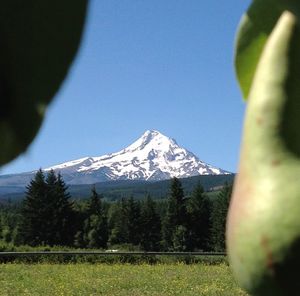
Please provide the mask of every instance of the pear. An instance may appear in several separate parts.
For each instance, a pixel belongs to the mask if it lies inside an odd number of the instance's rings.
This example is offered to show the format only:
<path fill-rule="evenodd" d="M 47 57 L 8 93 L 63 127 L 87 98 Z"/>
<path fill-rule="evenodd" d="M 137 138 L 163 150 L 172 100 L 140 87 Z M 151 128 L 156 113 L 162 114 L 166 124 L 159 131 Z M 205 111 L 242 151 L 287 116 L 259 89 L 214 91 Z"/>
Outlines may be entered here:
<path fill-rule="evenodd" d="M 235 183 L 227 221 L 227 248 L 230 264 L 237 280 L 251 295 L 300 295 L 300 287 L 299 271 L 300 265 L 300 138 L 299 134 L 300 118 L 300 35 L 299 24 L 295 15 L 289 11 L 284 11 L 277 22 L 265 45 L 256 70 L 249 94 L 248 104 L 245 119 L 239 170 Z"/>

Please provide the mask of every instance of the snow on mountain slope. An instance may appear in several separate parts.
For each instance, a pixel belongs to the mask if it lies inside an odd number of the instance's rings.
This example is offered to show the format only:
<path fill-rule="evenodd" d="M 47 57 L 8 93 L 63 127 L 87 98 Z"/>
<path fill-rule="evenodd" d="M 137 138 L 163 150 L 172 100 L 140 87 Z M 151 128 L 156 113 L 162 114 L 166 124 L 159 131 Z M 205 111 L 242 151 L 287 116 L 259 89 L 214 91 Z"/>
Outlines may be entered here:
<path fill-rule="evenodd" d="M 136 180 L 157 180 L 168 179 L 174 177 L 180 178 L 198 175 L 221 174 L 227 174 L 228 172 L 211 166 L 198 159 L 194 154 L 183 148 L 179 147 L 176 141 L 154 130 L 148 130 L 135 142 L 126 148 L 118 152 L 98 157 L 87 157 L 53 166 L 46 169 L 47 171 L 52 169 L 61 173 L 69 184 L 85 184 L 111 180 L 123 180 L 127 179 Z"/>

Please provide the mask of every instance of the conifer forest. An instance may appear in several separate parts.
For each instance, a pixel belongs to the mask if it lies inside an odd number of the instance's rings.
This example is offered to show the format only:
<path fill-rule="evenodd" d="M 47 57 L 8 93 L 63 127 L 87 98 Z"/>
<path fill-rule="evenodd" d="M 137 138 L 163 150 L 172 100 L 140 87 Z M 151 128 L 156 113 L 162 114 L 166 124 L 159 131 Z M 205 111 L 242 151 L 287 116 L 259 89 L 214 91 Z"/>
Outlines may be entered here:
<path fill-rule="evenodd" d="M 163 199 L 154 199 L 149 195 L 137 200 L 134 196 L 128 196 L 116 201 L 107 201 L 92 185 L 89 199 L 73 199 L 61 175 L 51 171 L 47 173 L 39 170 L 26 188 L 26 198 L 20 202 L 4 202 L 0 204 L 0 245 L 21 246 L 25 245 L 34 247 L 43 246 L 60 246 L 84 249 L 120 249 L 150 251 L 225 251 L 225 224 L 232 188 L 232 184 L 225 184 L 215 197 L 210 197 L 199 183 L 187 197 L 184 192 L 180 179 L 174 178 L 171 183 L 168 195 Z"/>

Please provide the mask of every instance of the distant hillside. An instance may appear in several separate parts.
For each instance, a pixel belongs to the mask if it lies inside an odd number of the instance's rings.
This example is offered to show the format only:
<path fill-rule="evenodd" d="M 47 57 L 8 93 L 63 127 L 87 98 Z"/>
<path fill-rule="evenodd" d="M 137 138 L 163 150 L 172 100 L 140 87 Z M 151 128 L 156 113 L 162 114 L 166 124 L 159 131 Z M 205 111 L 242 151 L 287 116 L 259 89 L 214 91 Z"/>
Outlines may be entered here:
<path fill-rule="evenodd" d="M 125 197 L 133 196 L 136 198 L 143 198 L 148 194 L 149 194 L 156 199 L 167 197 L 171 180 L 166 180 L 154 182 L 127 180 L 120 181 L 112 181 L 97 183 L 95 184 L 97 192 L 103 194 L 106 200 L 116 200 Z M 181 181 L 186 195 L 190 194 L 194 187 L 200 182 L 206 191 L 211 191 L 218 190 L 225 182 L 229 183 L 233 181 L 235 175 L 231 174 L 224 175 L 209 175 L 197 176 L 180 179 Z M 24 189 L 19 187 L 9 186 L 0 187 L 0 200 L 8 200 L 6 199 L 19 200 L 24 198 Z M 92 185 L 88 184 L 89 185 L 69 185 L 69 191 L 73 199 L 89 197 Z"/>
<path fill-rule="evenodd" d="M 114 200 L 119 199 L 123 197 L 133 196 L 136 198 L 144 198 L 148 194 L 157 199 L 160 198 L 165 198 L 168 194 L 171 180 L 165 180 L 161 181 L 154 182 L 136 181 L 127 181 L 111 182 L 99 183 L 95 184 L 97 192 L 103 194 L 107 200 Z M 186 178 L 180 179 L 182 183 L 185 193 L 188 195 L 199 182 L 201 183 L 206 191 L 210 191 L 215 189 L 219 189 L 225 182 L 233 182 L 234 175 L 230 175 L 217 175 L 197 176 Z M 73 185 L 75 186 L 70 186 L 69 191 L 74 198 L 82 198 L 90 196 L 91 185 Z"/>

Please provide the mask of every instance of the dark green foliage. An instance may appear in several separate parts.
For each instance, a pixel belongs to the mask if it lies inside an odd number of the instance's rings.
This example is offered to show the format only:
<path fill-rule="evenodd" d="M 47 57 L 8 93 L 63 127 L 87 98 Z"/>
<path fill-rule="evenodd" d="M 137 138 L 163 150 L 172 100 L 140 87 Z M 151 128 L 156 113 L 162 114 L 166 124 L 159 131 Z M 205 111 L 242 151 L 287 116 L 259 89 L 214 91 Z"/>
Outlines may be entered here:
<path fill-rule="evenodd" d="M 175 178 L 173 178 L 171 185 L 168 211 L 167 215 L 169 220 L 170 220 L 173 225 L 182 225 L 186 224 L 186 214 L 187 216 L 186 210 L 186 206 L 184 194 L 183 190 L 182 185 L 179 179 Z"/>
<path fill-rule="evenodd" d="M 80 0 L 74 1 L 70 0 L 58 1 L 60 0 L 44 1 L 27 0 L 25 5 L 23 0 L 1 1 L 0 20 L 1 36 L 0 57 L 1 72 L 0 79 L 0 137 L 2 141 L 0 151 L 0 165 L 10 161 L 25 150 L 38 131 L 44 115 L 47 105 L 52 99 L 66 75 L 76 52 L 79 44 L 86 12 L 87 0 Z"/>
<path fill-rule="evenodd" d="M 75 230 L 74 241 L 74 246 L 79 248 L 83 248 L 86 247 L 85 235 L 84 230 L 84 223 L 88 216 L 87 214 L 88 202 L 86 201 L 78 202 L 78 201 L 74 203 L 74 213 L 73 226 Z"/>
<path fill-rule="evenodd" d="M 173 233 L 172 240 L 173 245 L 172 248 L 174 251 L 181 252 L 187 251 L 188 245 L 189 235 L 187 227 L 186 227 L 182 225 L 177 225 Z"/>
<path fill-rule="evenodd" d="M 177 233 L 179 231 L 178 228 L 180 226 L 187 227 L 187 219 L 186 204 L 182 187 L 180 180 L 176 178 L 173 178 L 170 188 L 170 193 L 168 201 L 168 206 L 166 214 L 163 225 L 162 234 L 163 232 L 163 244 L 166 249 L 173 249 L 173 243 L 175 232 Z M 180 232 L 182 232 L 182 228 L 180 228 Z"/>
<path fill-rule="evenodd" d="M 189 235 L 189 249 L 193 250 L 197 250 L 208 251 L 210 247 L 210 224 L 211 220 L 210 218 L 212 205 L 210 200 L 204 192 L 204 190 L 201 184 L 198 184 L 194 190 L 188 202 L 187 209 L 188 213 L 189 227 L 190 232 Z"/>
<path fill-rule="evenodd" d="M 139 201 L 134 200 L 131 196 L 129 199 L 123 198 L 121 201 L 116 203 L 113 208 L 113 212 L 111 214 L 110 226 L 111 228 L 110 242 L 112 245 L 117 244 L 123 244 L 125 243 L 133 245 L 139 245 L 141 238 L 141 206 Z"/>
<path fill-rule="evenodd" d="M 111 245 L 120 244 L 124 244 L 128 242 L 128 226 L 127 205 L 127 200 L 123 198 L 121 201 L 119 201 L 113 205 L 111 213 L 110 221 L 110 225 L 111 233 L 109 239 L 109 241 Z"/>
<path fill-rule="evenodd" d="M 127 203 L 127 209 L 128 237 L 128 243 L 132 244 L 133 245 L 138 245 L 140 244 L 141 236 L 141 206 L 140 202 L 136 200 L 131 196 L 128 200 Z"/>
<path fill-rule="evenodd" d="M 111 234 L 109 240 L 111 245 L 122 244 L 130 244 L 134 246 L 139 246 L 141 239 L 141 206 L 140 201 L 135 200 L 132 196 L 128 199 L 124 198 L 119 202 L 115 203 L 112 208 L 110 220 L 110 224 Z"/>
<path fill-rule="evenodd" d="M 88 202 L 87 213 L 87 217 L 84 222 L 83 233 L 77 232 L 76 238 L 78 246 L 82 245 L 90 248 L 106 248 L 108 240 L 108 225 L 107 216 L 104 210 L 103 205 L 101 200 L 102 198 L 96 191 L 95 187 L 92 188 L 91 196 Z"/>
<path fill-rule="evenodd" d="M 156 251 L 160 250 L 161 232 L 161 219 L 156 209 L 156 203 L 150 198 L 149 194 L 144 202 L 143 201 L 141 212 L 141 241 L 140 241 L 142 249 L 146 251 Z"/>
<path fill-rule="evenodd" d="M 24 243 L 35 246 L 43 244 L 48 245 L 71 245 L 73 238 L 73 232 L 71 226 L 71 219 L 73 214 L 72 205 L 69 201 L 70 196 L 67 192 L 67 187 L 59 174 L 57 178 L 54 171 L 50 171 L 47 176 L 46 181 L 43 171 L 39 170 L 27 188 L 26 198 L 23 203 L 22 214 L 22 219 L 20 227 L 20 233 L 23 239 Z"/>
<path fill-rule="evenodd" d="M 73 239 L 76 228 L 75 230 L 74 226 L 75 214 L 73 208 L 73 202 L 70 202 L 70 194 L 67 192 L 68 188 L 65 183 L 60 174 L 58 174 L 56 185 L 54 186 L 55 190 L 53 190 L 52 194 L 52 198 L 54 205 L 53 215 L 53 219 L 55 226 L 56 241 L 53 241 L 53 244 L 60 245 L 73 245 Z"/>
<path fill-rule="evenodd" d="M 86 243 L 84 235 L 84 231 L 83 230 L 79 230 L 75 233 L 74 238 L 74 247 L 78 248 L 82 248 L 86 247 Z"/>
<path fill-rule="evenodd" d="M 79 248 L 121 249 L 131 251 L 135 250 L 156 251 L 224 251 L 225 223 L 231 187 L 226 185 L 220 193 L 210 199 L 199 183 L 189 197 L 185 196 L 181 183 L 178 179 L 173 179 L 171 185 L 168 199 L 160 200 L 153 200 L 149 195 L 143 201 L 137 200 L 132 197 L 109 203 L 105 202 L 102 195 L 97 193 L 96 188 L 92 186 L 90 199 L 70 202 L 70 196 L 67 192 L 67 188 L 61 176 L 51 171 L 46 176 L 40 169 L 27 188 L 27 196 L 21 207 L 15 203 L 0 204 L 0 241 L 15 245 L 28 244 L 33 246 L 50 245 L 73 246 Z"/>
<path fill-rule="evenodd" d="M 87 211 L 88 215 L 103 215 L 103 209 L 102 202 L 103 196 L 98 194 L 96 190 L 95 186 L 93 186 L 91 192 L 91 196 L 88 202 L 88 206 Z"/>
<path fill-rule="evenodd" d="M 18 203 L 14 203 L 8 202 L 8 203 L 4 205 L 0 204 L 0 242 L 1 240 L 7 243 L 12 243 L 16 245 L 20 244 L 19 225 L 18 227 L 20 220 L 20 206 Z"/>
<path fill-rule="evenodd" d="M 20 227 L 20 231 L 23 238 L 25 244 L 33 245 L 38 245 L 43 244 L 46 240 L 47 232 L 44 231 L 48 231 L 47 227 L 48 221 L 45 222 L 45 217 L 49 216 L 45 207 L 47 204 L 46 197 L 47 187 L 44 174 L 42 170 L 39 170 L 36 174 L 34 178 L 27 187 L 26 197 L 23 203 L 22 214 L 22 218 Z"/>
<path fill-rule="evenodd" d="M 225 251 L 225 237 L 226 221 L 230 200 L 232 192 L 232 184 L 226 184 L 220 192 L 218 196 L 214 201 L 213 206 L 211 217 L 211 241 L 212 247 L 214 251 Z"/>
<path fill-rule="evenodd" d="M 108 227 L 107 220 L 106 216 L 93 215 L 91 216 L 90 217 L 90 230 L 88 233 L 88 247 L 91 248 L 101 248 L 105 249 L 107 247 L 108 237 Z"/>

